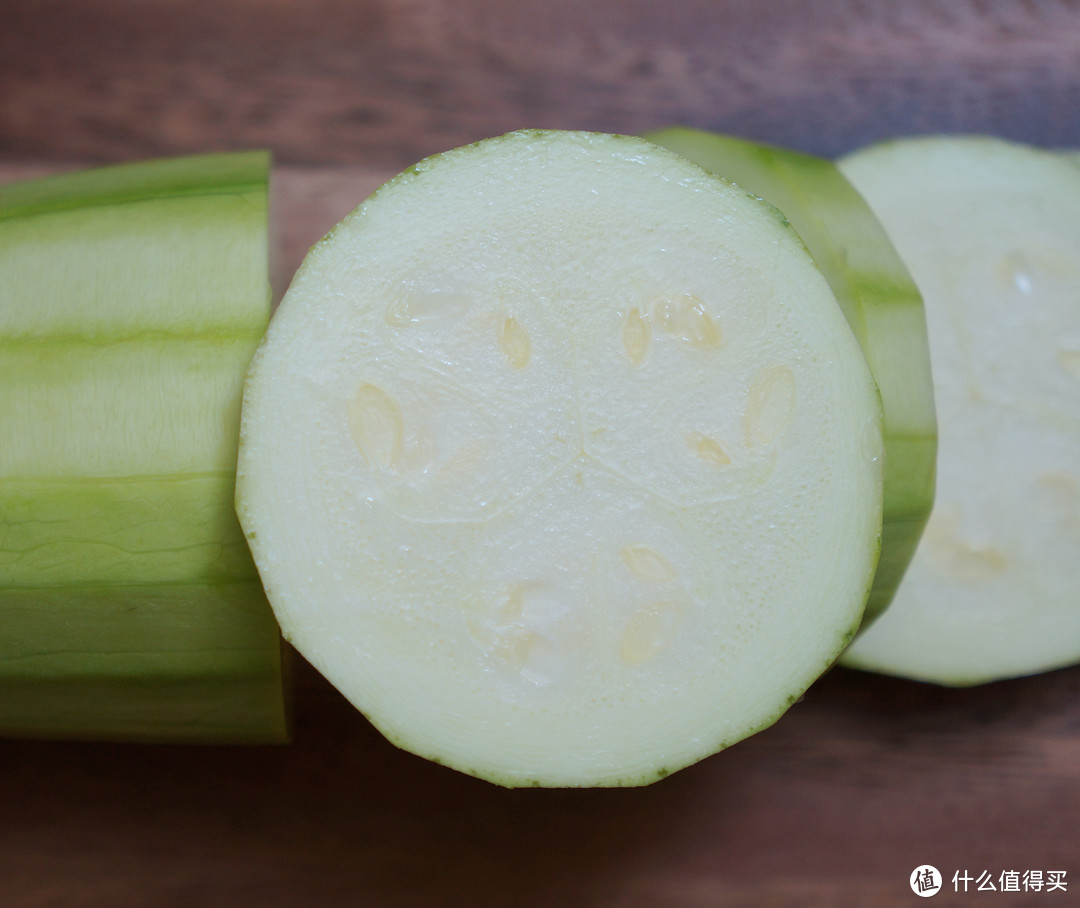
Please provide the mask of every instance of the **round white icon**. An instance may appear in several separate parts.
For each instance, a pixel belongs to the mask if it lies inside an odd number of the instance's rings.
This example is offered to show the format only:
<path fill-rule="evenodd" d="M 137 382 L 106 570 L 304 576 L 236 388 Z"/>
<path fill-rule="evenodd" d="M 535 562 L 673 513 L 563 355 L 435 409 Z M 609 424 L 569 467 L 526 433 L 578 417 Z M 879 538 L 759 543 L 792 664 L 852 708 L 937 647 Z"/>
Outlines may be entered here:
<path fill-rule="evenodd" d="M 909 880 L 912 891 L 917 895 L 924 898 L 934 896 L 941 890 L 942 876 L 936 867 L 929 865 L 920 865 L 912 871 Z"/>

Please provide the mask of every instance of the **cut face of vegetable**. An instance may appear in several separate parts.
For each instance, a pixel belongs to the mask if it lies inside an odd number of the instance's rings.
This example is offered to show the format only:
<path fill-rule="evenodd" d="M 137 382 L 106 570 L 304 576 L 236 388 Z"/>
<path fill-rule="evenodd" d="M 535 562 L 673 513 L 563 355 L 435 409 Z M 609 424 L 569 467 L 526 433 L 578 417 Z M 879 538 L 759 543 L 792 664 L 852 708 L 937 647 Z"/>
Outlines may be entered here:
<path fill-rule="evenodd" d="M 937 504 L 910 570 L 890 610 L 845 653 L 842 664 L 944 684 L 969 685 L 1080 662 L 1080 330 L 1080 169 L 1065 157 L 988 138 L 956 137 L 898 141 L 869 149 L 840 162 L 842 169 L 877 212 L 925 296 L 941 434 Z"/>
<path fill-rule="evenodd" d="M 646 138 L 685 156 L 706 169 L 731 180 L 779 208 L 799 234 L 833 290 L 869 364 L 882 396 L 885 457 L 885 485 L 881 554 L 864 621 L 868 624 L 888 606 L 913 555 L 933 504 L 937 434 L 926 326 L 920 293 L 873 212 L 832 162 L 800 153 L 691 129 L 673 128 L 648 134 Z"/>
<path fill-rule="evenodd" d="M 237 154 L 127 165 L 0 188 L 0 512 L 0 735 L 174 741 L 276 741 L 285 738 L 280 637 L 233 510 L 240 395 L 244 372 L 269 318 L 266 240 L 267 155 Z"/>
<path fill-rule="evenodd" d="M 580 133 L 525 131 L 429 158 L 383 187 L 310 252 L 273 320 L 245 384 L 237 507 L 270 599 L 287 638 L 397 745 L 508 787 L 646 784 L 771 724 L 833 660 L 859 623 L 876 561 L 882 492 L 880 410 L 872 378 L 829 288 L 782 217 L 770 206 L 663 149 L 637 139 Z"/>

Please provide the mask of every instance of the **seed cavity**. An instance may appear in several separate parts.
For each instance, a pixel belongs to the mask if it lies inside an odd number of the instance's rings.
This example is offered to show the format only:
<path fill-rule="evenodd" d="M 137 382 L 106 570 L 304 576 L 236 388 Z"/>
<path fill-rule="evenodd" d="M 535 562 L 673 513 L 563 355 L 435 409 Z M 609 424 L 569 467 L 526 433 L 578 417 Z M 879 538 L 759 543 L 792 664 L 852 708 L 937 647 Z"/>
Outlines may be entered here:
<path fill-rule="evenodd" d="M 745 430 L 748 444 L 753 447 L 769 446 L 782 436 L 792 421 L 796 397 L 795 381 L 792 371 L 784 365 L 774 365 L 758 374 L 750 388 L 745 419 Z"/>
<path fill-rule="evenodd" d="M 534 685 L 543 686 L 565 677 L 568 670 L 564 653 L 558 642 L 566 633 L 565 619 L 571 617 L 574 611 L 572 599 L 557 587 L 547 583 L 537 581 L 515 584 L 487 608 L 488 618 L 471 618 L 467 625 L 473 639 L 486 653 L 496 667 L 514 672 Z"/>
<path fill-rule="evenodd" d="M 375 385 L 363 384 L 356 391 L 348 405 L 349 431 L 357 448 L 371 464 L 381 470 L 392 470 L 401 458 L 401 442 L 404 423 L 397 400 Z"/>
<path fill-rule="evenodd" d="M 955 539 L 939 550 L 938 563 L 947 573 L 959 579 L 969 581 L 978 581 L 1000 573 L 1008 566 L 1008 559 L 1005 553 L 998 549 L 990 546 L 980 547 L 963 540 Z"/>
<path fill-rule="evenodd" d="M 539 635 L 534 632 L 521 628 L 514 628 L 502 634 L 497 639 L 493 648 L 493 655 L 501 662 L 511 669 L 519 671 L 523 668 L 528 660 L 530 650 L 538 643 Z"/>
<path fill-rule="evenodd" d="M 681 610 L 674 603 L 667 601 L 660 601 L 641 608 L 630 617 L 622 637 L 620 651 L 622 661 L 628 665 L 639 665 L 656 657 L 674 642 L 681 619 Z"/>
<path fill-rule="evenodd" d="M 565 661 L 557 645 L 546 636 L 525 628 L 516 628 L 500 636 L 492 652 L 496 661 L 537 687 L 546 686 L 566 675 Z"/>
<path fill-rule="evenodd" d="M 1074 475 L 1064 471 L 1054 470 L 1040 473 L 1035 480 L 1038 504 L 1045 514 L 1058 522 L 1062 528 L 1075 532 L 1080 530 L 1080 480 Z"/>
<path fill-rule="evenodd" d="M 714 438 L 696 433 L 688 437 L 688 443 L 694 454 L 707 464 L 716 467 L 723 467 L 732 464 L 732 458 L 723 444 Z"/>
<path fill-rule="evenodd" d="M 470 297 L 458 292 L 443 290 L 410 290 L 390 304 L 385 313 L 386 322 L 394 327 L 417 326 L 447 323 L 461 318 L 471 307 Z"/>
<path fill-rule="evenodd" d="M 620 550 L 620 555 L 625 565 L 636 577 L 647 582 L 660 583 L 674 580 L 677 575 L 675 570 L 668 560 L 657 550 L 644 544 L 637 543 L 624 546 Z"/>
<path fill-rule="evenodd" d="M 1080 349 L 1060 348 L 1057 352 L 1056 358 L 1058 364 L 1066 373 L 1075 378 L 1080 379 Z"/>
<path fill-rule="evenodd" d="M 1001 283 L 1014 288 L 1022 294 L 1029 295 L 1032 291 L 1032 267 L 1030 261 L 1022 252 L 1016 251 L 1002 258 L 997 267 L 997 279 Z"/>
<path fill-rule="evenodd" d="M 935 508 L 928 523 L 925 533 L 932 559 L 940 571 L 961 582 L 979 582 L 999 574 L 1009 567 L 1009 558 L 1005 552 L 992 545 L 975 543 L 961 536 L 959 507 Z"/>
<path fill-rule="evenodd" d="M 708 311 L 703 301 L 693 293 L 684 293 L 676 297 L 665 300 L 657 305 L 654 311 L 658 324 L 667 332 L 694 347 L 703 348 L 717 347 L 723 343 L 723 336 L 718 324 Z"/>
<path fill-rule="evenodd" d="M 1071 281 L 1075 279 L 1076 269 L 1072 255 L 1053 248 L 1043 247 L 1024 250 L 1015 250 L 999 260 L 995 268 L 995 277 L 999 285 L 1014 290 L 1027 297 L 1041 289 L 1048 279 L 1052 281 Z"/>
<path fill-rule="evenodd" d="M 512 367 L 516 369 L 523 369 L 527 364 L 531 356 L 531 341 L 529 335 L 515 318 L 509 316 L 501 320 L 498 329 L 498 345 Z"/>
<path fill-rule="evenodd" d="M 650 341 L 651 330 L 648 318 L 636 307 L 630 310 L 624 322 L 622 336 L 623 345 L 626 354 L 634 366 L 638 366 L 644 361 Z"/>

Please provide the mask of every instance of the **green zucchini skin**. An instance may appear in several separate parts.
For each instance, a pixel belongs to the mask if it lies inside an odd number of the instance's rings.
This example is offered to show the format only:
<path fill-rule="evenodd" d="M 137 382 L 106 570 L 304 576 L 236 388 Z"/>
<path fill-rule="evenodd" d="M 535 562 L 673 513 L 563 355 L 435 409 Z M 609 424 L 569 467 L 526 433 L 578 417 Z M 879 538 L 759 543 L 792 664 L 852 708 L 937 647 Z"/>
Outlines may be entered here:
<path fill-rule="evenodd" d="M 288 738 L 282 642 L 233 510 L 240 399 L 244 372 L 270 317 L 266 225 L 269 156 L 262 152 L 212 155 L 117 166 L 0 187 L 0 567 L 0 735 L 91 740 L 241 743 L 280 742 Z"/>
<path fill-rule="evenodd" d="M 913 556 L 933 506 L 935 492 L 937 429 L 926 325 L 921 295 L 888 237 L 870 208 L 832 162 L 801 153 L 688 128 L 669 128 L 644 135 L 646 139 L 672 150 L 773 204 L 787 217 L 825 276 L 867 360 L 881 394 L 884 420 L 885 466 L 884 507 L 880 559 L 865 611 L 864 628 L 888 607 Z"/>

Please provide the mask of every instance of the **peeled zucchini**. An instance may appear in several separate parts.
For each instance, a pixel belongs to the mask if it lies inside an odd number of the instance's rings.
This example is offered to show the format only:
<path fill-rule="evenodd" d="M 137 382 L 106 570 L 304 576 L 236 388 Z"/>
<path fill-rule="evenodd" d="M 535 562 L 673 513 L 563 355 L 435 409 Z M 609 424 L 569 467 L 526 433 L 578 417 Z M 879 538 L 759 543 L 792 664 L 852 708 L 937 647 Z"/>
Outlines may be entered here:
<path fill-rule="evenodd" d="M 245 388 L 237 495 L 238 512 L 284 635 L 396 745 L 504 786 L 636 785 L 651 782 L 770 725 L 838 655 L 860 623 L 878 555 L 882 491 L 881 411 L 872 376 L 828 285 L 781 213 L 671 152 L 639 139 L 582 133 L 522 132 L 437 155 L 390 181 L 311 250 L 291 285 L 252 364 Z"/>
<path fill-rule="evenodd" d="M 1080 347 L 1080 168 L 1068 157 L 987 137 L 945 137 L 896 141 L 858 152 L 839 165 L 879 216 L 925 296 L 941 434 L 937 503 L 910 570 L 891 608 L 842 658 L 845 665 L 949 685 L 968 685 L 1045 670 L 1080 662 Z"/>
<path fill-rule="evenodd" d="M 280 637 L 233 511 L 240 396 L 244 371 L 269 319 L 266 236 L 268 157 L 260 153 L 206 156 L 115 167 L 0 187 L 0 639 L 0 735 L 166 741 L 279 741 L 286 736 Z"/>
<path fill-rule="evenodd" d="M 885 456 L 885 484 L 881 555 L 866 613 L 866 625 L 888 607 L 911 559 L 933 506 L 937 433 L 926 325 L 920 293 L 872 211 L 832 162 L 796 152 L 691 129 L 673 128 L 650 133 L 644 137 L 681 154 L 709 170 L 735 182 L 778 207 L 799 234 L 832 288 L 871 368 L 882 397 Z"/>

